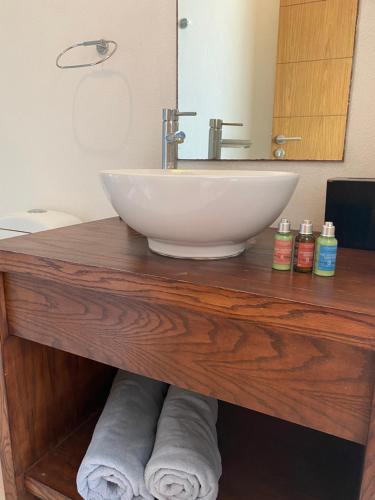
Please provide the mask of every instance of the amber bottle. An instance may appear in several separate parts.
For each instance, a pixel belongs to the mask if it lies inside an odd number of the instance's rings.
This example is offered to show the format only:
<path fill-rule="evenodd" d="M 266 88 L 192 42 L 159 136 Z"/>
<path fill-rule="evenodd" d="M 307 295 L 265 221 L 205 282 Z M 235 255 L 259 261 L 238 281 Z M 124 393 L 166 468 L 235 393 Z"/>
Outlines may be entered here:
<path fill-rule="evenodd" d="M 310 220 L 304 220 L 300 226 L 300 230 L 295 240 L 294 261 L 294 271 L 304 273 L 311 273 L 313 269 L 314 261 L 315 238 L 313 234 L 313 228 L 312 224 Z"/>

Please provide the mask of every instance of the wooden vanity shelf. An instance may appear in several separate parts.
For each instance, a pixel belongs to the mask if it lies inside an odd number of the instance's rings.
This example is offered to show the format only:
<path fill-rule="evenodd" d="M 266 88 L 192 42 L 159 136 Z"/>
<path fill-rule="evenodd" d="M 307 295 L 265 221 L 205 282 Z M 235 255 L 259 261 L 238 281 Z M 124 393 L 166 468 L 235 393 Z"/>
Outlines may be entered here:
<path fill-rule="evenodd" d="M 238 407 L 222 403 L 218 427 L 223 464 L 223 475 L 221 479 L 219 500 L 355 500 L 358 496 L 364 447 L 297 426 Z M 96 416 L 89 419 L 55 448 L 49 452 L 26 473 L 25 484 L 28 491 L 39 498 L 46 500 L 81 500 L 74 485 L 77 471 L 89 443 L 96 421 Z"/>
<path fill-rule="evenodd" d="M 218 426 L 223 460 L 220 500 L 375 500 L 375 417 L 373 400 L 375 377 L 375 253 L 340 249 L 337 276 L 332 279 L 271 270 L 273 231 L 266 231 L 244 255 L 223 261 L 197 262 L 169 259 L 150 253 L 145 239 L 116 218 L 0 241 L 0 405 L 1 417 L 0 436 L 3 472 L 7 500 L 29 500 L 36 497 L 54 500 L 78 499 L 74 484 L 77 468 L 89 442 L 95 418 L 105 402 L 116 367 L 219 398 L 222 402 Z"/>

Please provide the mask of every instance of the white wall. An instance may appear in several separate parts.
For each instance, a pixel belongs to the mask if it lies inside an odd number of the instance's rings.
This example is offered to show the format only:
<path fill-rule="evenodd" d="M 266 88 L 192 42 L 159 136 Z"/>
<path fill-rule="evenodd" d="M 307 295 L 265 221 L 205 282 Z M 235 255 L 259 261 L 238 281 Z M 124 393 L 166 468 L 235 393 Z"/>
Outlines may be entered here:
<path fill-rule="evenodd" d="M 225 127 L 223 137 L 237 139 L 251 140 L 253 144 L 249 149 L 224 148 L 222 152 L 222 158 L 232 159 L 267 158 L 271 157 L 271 145 L 279 15 L 280 0 L 259 0 L 179 0 L 179 19 L 188 18 L 191 24 L 185 29 L 179 29 L 178 37 L 179 41 L 179 108 L 183 111 L 198 111 L 197 118 L 182 118 L 180 122 L 181 127 L 187 135 L 187 140 L 179 149 L 179 158 L 208 158 L 209 119 L 220 118 L 227 122 L 242 122 L 244 127 Z"/>
<path fill-rule="evenodd" d="M 174 105 L 175 74 L 174 70 L 175 16 L 173 0 L 105 0 L 2 0 L 0 22 L 1 67 L 0 90 L 0 216 L 11 211 L 40 206 L 72 212 L 86 219 L 100 218 L 112 214 L 99 183 L 97 173 L 102 169 L 130 167 L 159 167 L 161 152 L 160 130 L 162 105 Z M 118 52 L 103 66 L 96 69 L 60 70 L 55 67 L 55 59 L 58 53 L 73 41 L 110 37 L 119 43 Z M 96 49 L 87 49 L 94 57 Z"/>

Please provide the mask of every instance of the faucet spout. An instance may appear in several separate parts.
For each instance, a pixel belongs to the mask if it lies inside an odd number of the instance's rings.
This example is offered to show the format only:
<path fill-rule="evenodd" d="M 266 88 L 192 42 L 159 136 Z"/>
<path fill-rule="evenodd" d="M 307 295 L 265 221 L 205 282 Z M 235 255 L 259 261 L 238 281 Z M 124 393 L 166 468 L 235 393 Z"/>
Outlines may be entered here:
<path fill-rule="evenodd" d="M 217 160 L 221 159 L 222 155 L 222 148 L 245 148 L 247 149 L 251 147 L 252 141 L 248 140 L 234 139 L 223 139 L 223 126 L 230 126 L 243 127 L 243 123 L 235 122 L 234 123 L 226 122 L 220 119 L 211 119 L 210 122 L 209 136 L 208 159 L 211 160 Z"/>

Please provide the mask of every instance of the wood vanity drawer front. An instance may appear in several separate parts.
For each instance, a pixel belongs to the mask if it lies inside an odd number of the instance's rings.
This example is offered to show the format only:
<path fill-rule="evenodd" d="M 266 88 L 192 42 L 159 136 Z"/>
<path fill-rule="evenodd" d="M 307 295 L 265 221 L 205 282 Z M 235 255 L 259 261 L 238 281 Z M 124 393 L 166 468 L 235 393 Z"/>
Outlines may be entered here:
<path fill-rule="evenodd" d="M 18 274 L 7 274 L 5 279 L 9 330 L 11 334 L 114 366 L 184 387 L 258 411 L 360 443 L 366 443 L 374 376 L 373 352 L 350 345 L 297 334 L 283 327 L 270 327 L 263 323 L 233 318 L 146 299 L 125 297 L 111 292 L 95 291 Z"/>

